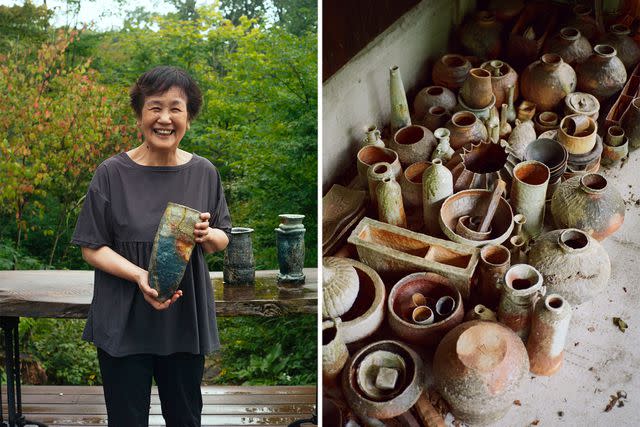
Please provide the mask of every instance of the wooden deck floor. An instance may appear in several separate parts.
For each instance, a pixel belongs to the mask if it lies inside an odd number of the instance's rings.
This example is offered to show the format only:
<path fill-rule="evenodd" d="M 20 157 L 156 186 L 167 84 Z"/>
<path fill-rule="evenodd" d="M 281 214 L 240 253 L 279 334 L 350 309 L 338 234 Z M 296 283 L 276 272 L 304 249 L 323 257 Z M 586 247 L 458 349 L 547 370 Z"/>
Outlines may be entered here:
<path fill-rule="evenodd" d="M 286 426 L 297 419 L 310 418 L 316 402 L 316 386 L 297 386 L 293 387 L 277 386 L 202 386 L 203 404 L 202 426 L 240 426 L 255 425 Z M 28 420 L 43 422 L 52 426 L 106 426 L 106 411 L 102 387 L 78 386 L 22 386 L 23 413 Z M 151 407 L 149 421 L 149 426 L 164 426 L 156 387 L 152 389 Z M 6 422 L 7 413 L 5 385 L 2 392 L 3 404 L 3 413 Z"/>

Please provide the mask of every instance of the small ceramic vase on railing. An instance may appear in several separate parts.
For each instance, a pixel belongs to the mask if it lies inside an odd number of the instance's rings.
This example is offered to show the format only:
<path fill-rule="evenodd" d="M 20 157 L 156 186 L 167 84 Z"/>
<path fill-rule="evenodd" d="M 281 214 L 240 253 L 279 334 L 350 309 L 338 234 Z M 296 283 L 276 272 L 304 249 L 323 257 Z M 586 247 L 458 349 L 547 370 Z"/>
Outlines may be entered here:
<path fill-rule="evenodd" d="M 305 216 L 298 214 L 281 214 L 279 217 L 281 222 L 276 230 L 276 237 L 278 260 L 280 270 L 278 274 L 278 284 L 291 285 L 302 285 L 305 281 L 305 275 L 303 271 L 305 250 L 304 235 L 306 230 L 302 222 Z"/>
<path fill-rule="evenodd" d="M 399 68 L 396 64 L 390 68 L 390 98 L 391 108 L 390 121 L 391 131 L 394 132 L 404 127 L 411 125 L 411 121 L 408 103 Z"/>
<path fill-rule="evenodd" d="M 530 334 L 526 346 L 530 363 L 530 372 L 537 375 L 550 376 L 556 373 L 562 365 L 564 350 L 572 312 L 570 304 L 557 294 L 552 294 L 538 300 L 534 310 Z"/>
<path fill-rule="evenodd" d="M 518 264 L 512 265 L 505 275 L 503 291 L 499 305 L 498 312 L 498 317 L 499 321 L 511 329 L 525 342 L 529 334 L 531 325 L 531 320 L 534 304 L 538 296 L 544 296 L 546 291 L 543 285 L 543 276 L 533 267 L 526 264 Z"/>
<path fill-rule="evenodd" d="M 231 237 L 228 245 L 225 251 L 223 265 L 223 279 L 225 285 L 242 285 L 253 284 L 255 281 L 255 263 L 252 245 L 252 237 L 253 229 L 244 227 L 233 227 L 231 230 Z"/>

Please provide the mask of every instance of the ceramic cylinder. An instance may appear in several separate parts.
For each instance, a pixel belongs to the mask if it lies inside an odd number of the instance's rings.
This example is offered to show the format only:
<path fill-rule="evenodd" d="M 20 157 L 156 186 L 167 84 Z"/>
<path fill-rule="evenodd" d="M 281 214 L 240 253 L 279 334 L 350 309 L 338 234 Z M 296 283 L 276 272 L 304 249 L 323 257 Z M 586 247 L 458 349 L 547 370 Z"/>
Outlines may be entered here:
<path fill-rule="evenodd" d="M 306 230 L 302 222 L 305 216 L 298 214 L 281 214 L 279 217 L 281 222 L 275 230 L 279 268 L 278 279 L 278 284 L 302 285 L 305 281 L 305 275 L 303 271 L 305 250 L 304 235 Z"/>
<path fill-rule="evenodd" d="M 637 97 L 632 100 L 630 105 L 620 118 L 620 125 L 624 130 L 629 140 L 629 145 L 631 149 L 640 148 L 640 97 Z"/>
<path fill-rule="evenodd" d="M 601 162 L 602 166 L 611 166 L 616 164 L 628 155 L 629 144 L 628 139 L 625 135 L 624 130 L 619 126 L 612 126 L 607 129 L 607 133 L 604 141 Z"/>
<path fill-rule="evenodd" d="M 378 213 L 378 219 L 389 224 L 405 228 L 407 227 L 407 222 L 403 202 L 401 188 L 392 176 L 388 176 L 379 183 L 376 190 Z"/>
<path fill-rule="evenodd" d="M 536 304 L 532 320 L 531 331 L 526 345 L 530 363 L 530 372 L 537 375 L 550 376 L 556 373 L 560 368 L 562 364 L 565 344 L 572 312 L 570 304 L 558 294 L 551 294 L 543 298 L 540 298 Z"/>
<path fill-rule="evenodd" d="M 252 237 L 253 229 L 244 227 L 233 227 L 231 230 L 231 237 L 228 245 L 225 251 L 223 265 L 223 279 L 225 285 L 232 285 L 253 284 L 255 281 L 255 261 L 252 246 Z"/>
<path fill-rule="evenodd" d="M 510 253 L 508 249 L 501 245 L 487 245 L 482 248 L 480 252 L 479 272 L 478 277 L 478 300 L 484 305 L 491 309 L 496 310 L 498 306 L 502 289 L 501 283 L 507 270 L 510 266 Z"/>
<path fill-rule="evenodd" d="M 399 68 L 396 64 L 390 68 L 390 101 L 391 105 L 390 124 L 392 132 L 394 132 L 404 127 L 411 125 L 410 113 L 409 110 L 408 103 Z"/>
<path fill-rule="evenodd" d="M 526 223 L 523 226 L 524 233 L 529 237 L 535 237 L 541 233 L 544 221 L 545 205 L 546 193 L 550 175 L 549 168 L 541 162 L 535 161 L 526 161 L 518 164 L 513 170 L 513 182 L 511 188 L 511 193 L 510 200 L 515 213 L 523 214 L 527 219 Z"/>
<path fill-rule="evenodd" d="M 403 201 L 405 208 L 405 212 L 412 208 L 417 208 L 422 212 L 423 194 L 422 182 L 424 171 L 430 166 L 431 162 L 422 161 L 410 165 L 404 172 L 400 184 L 402 191 Z"/>
<path fill-rule="evenodd" d="M 493 94 L 491 82 L 491 73 L 485 69 L 479 68 L 473 68 L 470 71 L 461 89 L 460 93 L 466 105 L 475 109 L 481 109 L 487 107 L 491 102 L 495 98 Z"/>
<path fill-rule="evenodd" d="M 543 276 L 533 267 L 526 264 L 517 264 L 512 266 L 505 275 L 504 282 L 504 288 L 499 305 L 498 312 L 498 317 L 499 321 L 511 329 L 525 342 L 529 334 L 531 325 L 531 320 L 534 304 L 539 295 L 544 295 L 545 289 L 543 286 Z"/>
<path fill-rule="evenodd" d="M 397 153 L 402 167 L 405 168 L 416 162 L 429 159 L 436 145 L 436 140 L 432 132 L 428 129 L 422 126 L 416 125 L 411 125 L 398 130 L 394 135 L 393 140 L 389 142 L 389 147 Z"/>
<path fill-rule="evenodd" d="M 423 211 L 425 228 L 428 235 L 437 236 L 442 234 L 439 223 L 439 216 L 440 208 L 445 199 L 453 194 L 453 177 L 451 171 L 443 165 L 441 159 L 435 159 L 430 167 L 426 169 L 423 175 Z"/>
<path fill-rule="evenodd" d="M 374 164 L 369 168 L 367 176 L 369 194 L 371 205 L 375 211 L 377 211 L 378 203 L 377 189 L 379 185 L 383 181 L 388 178 L 393 177 L 393 172 L 391 164 L 384 162 L 380 162 Z"/>
<path fill-rule="evenodd" d="M 324 383 L 328 385 L 337 385 L 336 380 L 343 368 L 348 358 L 349 354 L 345 343 L 342 336 L 342 322 L 340 318 L 329 320 L 322 322 L 322 370 Z"/>

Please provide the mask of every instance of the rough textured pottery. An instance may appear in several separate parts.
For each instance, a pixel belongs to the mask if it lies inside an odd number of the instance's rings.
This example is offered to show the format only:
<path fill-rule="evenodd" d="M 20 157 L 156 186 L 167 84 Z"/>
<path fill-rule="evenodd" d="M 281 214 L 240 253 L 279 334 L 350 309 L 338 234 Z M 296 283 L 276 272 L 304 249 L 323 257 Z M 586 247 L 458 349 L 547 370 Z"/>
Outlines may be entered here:
<path fill-rule="evenodd" d="M 390 291 L 387 302 L 388 314 L 387 318 L 391 330 L 402 340 L 417 344 L 423 348 L 433 351 L 444 335 L 462 321 L 464 312 L 461 294 L 447 278 L 433 273 L 413 273 L 399 280 Z M 426 325 L 414 323 L 411 318 L 412 310 L 412 296 L 417 293 L 423 295 L 427 301 L 427 306 L 436 313 L 436 301 L 440 298 L 446 296 L 453 298 L 454 302 L 453 312 L 444 318 L 440 317 L 433 323 Z"/>
<path fill-rule="evenodd" d="M 430 166 L 431 162 L 416 162 L 408 167 L 404 172 L 403 176 L 400 182 L 400 184 L 402 191 L 403 201 L 406 209 L 413 208 L 418 208 L 422 209 L 423 201 L 423 193 L 422 180 L 424 171 Z"/>
<path fill-rule="evenodd" d="M 610 28 L 608 33 L 600 39 L 600 43 L 612 46 L 616 50 L 618 58 L 622 61 L 626 69 L 630 71 L 640 60 L 640 48 L 638 45 L 630 35 L 631 32 L 628 26 L 621 24 L 613 24 Z"/>
<path fill-rule="evenodd" d="M 539 237 L 531 248 L 529 254 L 529 263 L 533 266 L 543 275 L 548 292 L 560 294 L 573 305 L 576 306 L 592 299 L 606 288 L 611 272 L 611 265 L 609 257 L 606 251 L 599 242 L 581 230 L 575 229 L 562 229 L 548 232 Z"/>
<path fill-rule="evenodd" d="M 444 107 L 440 106 L 431 106 L 427 112 L 420 122 L 420 123 L 433 132 L 437 129 L 444 126 L 450 119 L 451 115 Z"/>
<path fill-rule="evenodd" d="M 507 270 L 510 266 L 510 252 L 505 246 L 499 245 L 487 245 L 481 249 L 478 271 L 478 275 L 477 300 L 481 302 L 487 307 L 496 310 L 498 306 L 502 289 L 501 283 Z"/>
<path fill-rule="evenodd" d="M 424 117 L 427 113 L 430 107 L 437 106 L 443 107 L 447 112 L 451 112 L 455 107 L 457 102 L 455 94 L 448 88 L 441 86 L 431 86 L 421 89 L 414 99 L 413 108 L 414 106 L 414 114 L 418 117 Z"/>
<path fill-rule="evenodd" d="M 347 344 L 361 340 L 369 336 L 378 329 L 382 322 L 384 317 L 386 292 L 385 287 L 378 273 L 366 265 L 362 263 L 349 258 L 338 258 L 353 267 L 356 271 L 358 278 L 358 288 L 357 295 L 355 300 L 347 312 L 341 315 L 342 322 L 341 331 L 344 342 Z M 334 260 L 337 258 L 331 257 L 324 257 L 323 264 L 328 260 Z"/>
<path fill-rule="evenodd" d="M 557 35 L 547 40 L 544 48 L 544 52 L 549 53 L 555 53 L 561 56 L 565 62 L 573 67 L 587 59 L 591 55 L 592 47 L 587 38 L 581 35 L 578 29 L 571 27 L 563 27 Z"/>
<path fill-rule="evenodd" d="M 279 268 L 278 279 L 278 284 L 297 285 L 302 285 L 305 281 L 305 275 L 303 271 L 305 250 L 304 235 L 306 230 L 302 222 L 305 216 L 298 214 L 280 214 L 279 218 L 281 222 L 275 230 Z"/>
<path fill-rule="evenodd" d="M 436 148 L 433 152 L 431 158 L 433 161 L 437 158 L 442 160 L 443 164 L 447 162 L 451 159 L 454 154 L 454 150 L 450 145 L 450 131 L 445 128 L 439 128 L 435 130 L 434 135 L 438 142 Z"/>
<path fill-rule="evenodd" d="M 496 20 L 495 16 L 492 12 L 486 11 L 478 11 L 476 14 L 465 22 L 460 29 L 459 34 L 460 43 L 467 52 L 480 58 L 494 59 L 499 57 L 502 47 L 501 36 L 502 28 L 502 24 Z"/>
<path fill-rule="evenodd" d="M 543 276 L 535 268 L 530 265 L 524 264 L 516 264 L 511 266 L 505 275 L 503 290 L 500 301 L 498 311 L 498 317 L 499 321 L 511 329 L 525 342 L 529 334 L 530 330 L 531 318 L 534 304 L 539 294 L 544 295 L 546 290 L 543 286 Z"/>
<path fill-rule="evenodd" d="M 566 115 L 575 114 L 581 114 L 589 116 L 596 121 L 599 115 L 600 104 L 596 97 L 590 94 L 582 92 L 575 92 L 566 96 L 565 101 L 565 107 L 564 111 Z"/>
<path fill-rule="evenodd" d="M 535 307 L 532 322 L 531 331 L 526 346 L 530 363 L 530 371 L 536 375 L 551 376 L 559 370 L 562 364 L 565 344 L 572 312 L 570 304 L 557 294 L 552 294 L 538 300 Z"/>
<path fill-rule="evenodd" d="M 485 109 L 492 101 L 492 99 L 496 99 L 493 93 L 491 74 L 488 70 L 481 68 L 473 68 L 470 71 L 460 91 L 460 95 L 467 106 L 476 109 Z"/>
<path fill-rule="evenodd" d="M 536 104 L 530 101 L 523 100 L 518 107 L 517 112 L 517 119 L 521 122 L 532 121 L 535 115 L 536 111 Z"/>
<path fill-rule="evenodd" d="M 640 98 L 634 98 L 631 102 L 627 110 L 623 114 L 620 120 L 620 125 L 624 130 L 629 140 L 629 146 L 634 149 L 640 147 Z"/>
<path fill-rule="evenodd" d="M 612 46 L 602 44 L 594 46 L 593 54 L 585 61 L 576 67 L 577 81 L 577 90 L 592 94 L 601 102 L 609 99 L 622 89 L 627 79 L 627 75 L 625 67 L 621 60 L 616 55 L 616 51 Z"/>
<path fill-rule="evenodd" d="M 385 162 L 390 164 L 394 175 L 398 180 L 402 173 L 402 168 L 397 153 L 390 149 L 377 146 L 366 146 L 359 150 L 357 157 L 357 166 L 358 174 L 362 186 L 366 188 L 368 184 L 368 169 L 374 164 L 381 162 Z"/>
<path fill-rule="evenodd" d="M 516 158 L 523 159 L 525 154 L 526 149 L 529 144 L 536 140 L 536 134 L 533 122 L 529 120 L 524 121 L 516 120 L 516 124 L 509 137 L 508 142 L 510 146 L 510 150 Z"/>
<path fill-rule="evenodd" d="M 603 166 L 611 166 L 616 164 L 621 160 L 628 155 L 629 144 L 628 139 L 625 135 L 624 130 L 619 126 L 612 126 L 607 129 L 607 134 L 604 141 L 601 162 Z"/>
<path fill-rule="evenodd" d="M 576 72 L 570 65 L 564 62 L 560 56 L 556 54 L 549 53 L 542 55 L 540 60 L 536 61 L 531 64 L 522 72 L 520 80 L 520 90 L 524 98 L 535 103 L 538 111 L 550 111 L 555 110 L 559 103 L 570 93 L 575 91 L 577 82 Z"/>
<path fill-rule="evenodd" d="M 457 326 L 445 336 L 438 347 L 434 356 L 433 373 L 436 388 L 445 400 L 450 404 L 452 413 L 458 420 L 471 424 L 489 424 L 502 418 L 513 405 L 513 401 L 517 399 L 521 383 L 529 371 L 529 361 L 524 344 L 510 329 L 496 322 L 474 320 Z"/>
<path fill-rule="evenodd" d="M 548 111 L 538 113 L 535 117 L 534 122 L 534 128 L 537 134 L 540 134 L 546 131 L 556 129 L 559 127 L 559 118 L 557 113 Z"/>
<path fill-rule="evenodd" d="M 555 224 L 559 228 L 577 228 L 583 230 L 598 240 L 603 240 L 618 229 L 624 221 L 625 211 L 624 200 L 619 191 L 600 174 L 590 173 L 571 178 L 560 184 L 553 196 L 551 203 L 551 209 Z"/>
<path fill-rule="evenodd" d="M 453 115 L 451 119 L 445 126 L 450 132 L 450 144 L 453 149 L 456 150 L 468 143 L 473 143 L 487 140 L 488 136 L 487 129 L 477 117 L 473 113 L 466 111 L 459 111 Z"/>
<path fill-rule="evenodd" d="M 358 416 L 383 420 L 396 417 L 408 411 L 418 400 L 423 391 L 425 374 L 422 360 L 411 348 L 397 341 L 386 340 L 374 342 L 357 351 L 347 363 L 342 375 L 342 389 L 348 404 Z M 396 380 L 390 381 L 389 377 Z"/>
<path fill-rule="evenodd" d="M 433 81 L 436 85 L 443 86 L 454 91 L 461 88 L 468 74 L 472 67 L 472 64 L 464 56 L 457 54 L 446 54 L 435 63 L 432 72 L 432 77 Z"/>
<path fill-rule="evenodd" d="M 487 307 L 481 304 L 476 304 L 472 309 L 467 312 L 465 316 L 464 321 L 480 320 L 491 321 L 497 322 L 497 316 L 495 312 Z"/>
<path fill-rule="evenodd" d="M 376 128 L 378 127 L 371 125 L 367 130 L 364 138 L 360 141 L 359 149 L 363 148 L 363 147 L 371 145 L 375 146 L 384 147 L 385 145 L 381 137 L 381 132 Z"/>
<path fill-rule="evenodd" d="M 196 242 L 194 234 L 195 224 L 200 222 L 200 212 L 189 207 L 169 202 L 161 219 L 155 237 L 148 269 L 149 285 L 158 292 L 157 300 L 163 302 L 171 297 L 179 287 Z"/>
<path fill-rule="evenodd" d="M 403 169 L 413 163 L 429 159 L 436 145 L 436 140 L 431 131 L 423 126 L 415 125 L 411 125 L 398 130 L 394 135 L 393 139 L 389 143 L 389 148 L 397 152 L 401 164 Z"/>
<path fill-rule="evenodd" d="M 514 86 L 514 100 L 518 98 L 518 75 L 514 69 L 507 63 L 497 60 L 496 60 L 486 62 L 481 65 L 481 68 L 487 70 L 491 73 L 491 81 L 492 91 L 496 99 L 496 105 L 501 105 L 508 102 L 509 98 L 509 86 Z"/>
<path fill-rule="evenodd" d="M 388 176 L 381 181 L 376 190 L 378 213 L 379 220 L 390 224 L 405 228 L 407 227 L 407 221 L 403 201 L 401 187 L 392 176 Z"/>
<path fill-rule="evenodd" d="M 596 143 L 597 137 L 597 123 L 591 117 L 579 114 L 565 116 L 561 121 L 558 129 L 557 138 L 570 155 L 579 155 L 588 153 L 592 151 Z"/>
<path fill-rule="evenodd" d="M 523 226 L 523 231 L 526 236 L 531 237 L 537 236 L 542 230 L 544 219 L 546 194 L 550 176 L 550 170 L 546 165 L 538 161 L 527 161 L 517 164 L 513 171 L 513 181 L 510 194 L 510 202 L 515 213 L 522 214 L 528 219 Z"/>
<path fill-rule="evenodd" d="M 550 174 L 549 183 L 555 183 L 565 172 L 569 155 L 565 148 L 558 142 L 552 139 L 544 138 L 539 138 L 527 146 L 523 160 L 527 161 L 531 160 L 535 160 L 544 164 L 549 168 Z"/>
<path fill-rule="evenodd" d="M 495 97 L 492 92 L 489 104 L 482 108 L 474 108 L 466 104 L 464 100 L 461 91 L 458 95 L 458 103 L 456 107 L 456 111 L 468 111 L 474 114 L 477 118 L 483 122 L 486 122 L 491 116 L 492 112 L 496 110 Z"/>
<path fill-rule="evenodd" d="M 342 320 L 338 317 L 337 319 L 327 320 L 322 323 L 322 370 L 324 383 L 328 385 L 334 385 L 338 376 L 342 370 L 348 358 L 349 354 L 342 336 Z"/>
<path fill-rule="evenodd" d="M 255 261 L 252 246 L 252 237 L 253 229 L 244 227 L 232 227 L 230 241 L 225 251 L 223 265 L 223 279 L 225 285 L 248 284 L 253 284 L 255 281 Z"/>
<path fill-rule="evenodd" d="M 598 29 L 598 25 L 594 17 L 591 16 L 593 11 L 589 6 L 578 4 L 573 9 L 573 17 L 567 22 L 567 26 L 575 28 L 585 37 L 591 42 L 594 42 L 600 34 L 600 30 Z"/>
<path fill-rule="evenodd" d="M 372 165 L 369 169 L 367 175 L 369 194 L 371 205 L 375 212 L 377 210 L 378 202 L 377 189 L 380 183 L 382 183 L 384 180 L 393 176 L 393 172 L 392 167 L 389 163 L 384 162 L 380 162 Z"/>
<path fill-rule="evenodd" d="M 354 267 L 344 259 L 333 257 L 325 257 L 323 260 L 323 299 L 322 312 L 323 318 L 336 318 L 341 316 L 351 308 L 356 299 L 359 288 L 359 280 L 358 275 Z"/>
<path fill-rule="evenodd" d="M 401 128 L 411 125 L 411 121 L 408 103 L 400 72 L 399 67 L 394 65 L 390 69 L 390 101 L 391 105 L 390 122 L 391 131 L 394 132 Z"/>
<path fill-rule="evenodd" d="M 423 174 L 422 189 L 423 187 L 423 216 L 425 228 L 428 234 L 436 236 L 440 236 L 440 229 L 438 221 L 440 208 L 445 199 L 453 193 L 453 177 L 451 173 L 442 163 L 441 159 L 435 159 Z"/>

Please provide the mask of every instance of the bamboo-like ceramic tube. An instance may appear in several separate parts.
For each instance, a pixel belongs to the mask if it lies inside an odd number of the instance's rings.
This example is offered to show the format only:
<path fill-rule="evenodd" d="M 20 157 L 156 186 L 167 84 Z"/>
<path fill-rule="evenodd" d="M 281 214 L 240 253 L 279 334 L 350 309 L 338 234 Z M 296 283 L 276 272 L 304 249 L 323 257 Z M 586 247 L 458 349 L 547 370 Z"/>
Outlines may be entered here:
<path fill-rule="evenodd" d="M 523 227 L 524 234 L 529 237 L 535 237 L 541 233 L 544 220 L 546 194 L 550 176 L 550 171 L 548 167 L 539 161 L 526 161 L 518 164 L 513 170 L 513 181 L 511 189 L 511 203 L 515 213 L 524 214 L 527 220 Z"/>
<path fill-rule="evenodd" d="M 511 256 L 509 250 L 505 247 L 501 245 L 487 245 L 481 249 L 478 273 L 479 278 L 478 287 L 478 300 L 491 309 L 496 310 L 498 306 L 502 289 L 501 283 L 507 270 L 510 266 Z"/>

